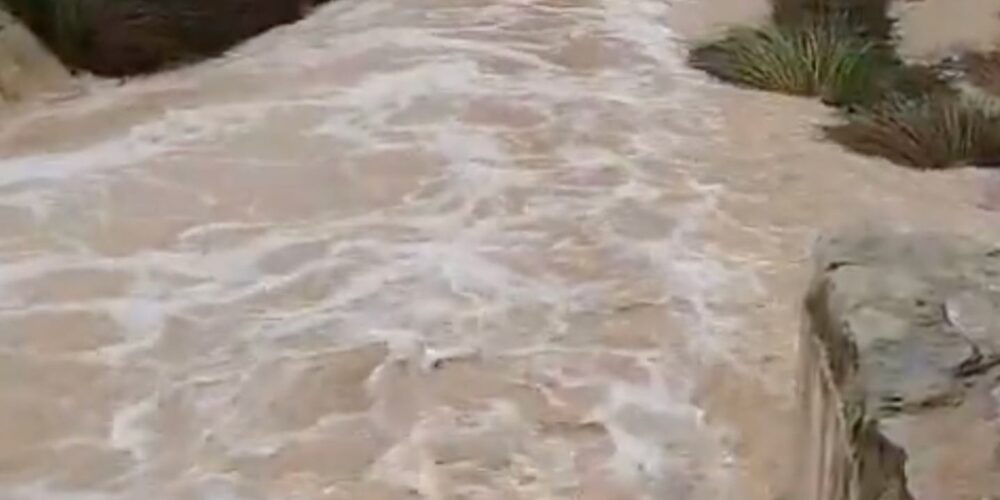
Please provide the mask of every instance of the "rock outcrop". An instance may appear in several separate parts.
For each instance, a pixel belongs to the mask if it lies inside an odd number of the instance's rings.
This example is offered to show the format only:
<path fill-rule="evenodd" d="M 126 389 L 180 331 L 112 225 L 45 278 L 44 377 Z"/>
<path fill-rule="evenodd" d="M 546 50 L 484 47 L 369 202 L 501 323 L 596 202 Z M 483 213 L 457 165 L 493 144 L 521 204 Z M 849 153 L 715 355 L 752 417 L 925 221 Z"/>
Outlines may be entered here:
<path fill-rule="evenodd" d="M 21 0 L 11 3 L 13 13 L 30 27 L 68 67 L 107 77 L 127 76 L 151 72 L 221 54 L 238 43 L 276 26 L 297 21 L 325 0 L 145 0 Z M 73 12 L 71 16 L 64 16 L 61 11 Z"/>
<path fill-rule="evenodd" d="M 0 10 L 0 101 L 12 101 L 50 93 L 60 93 L 72 90 L 74 84 L 70 74 L 56 57 L 52 55 L 42 43 L 20 22 L 4 11 Z"/>
<path fill-rule="evenodd" d="M 868 229 L 848 233 L 822 241 L 817 248 L 817 271 L 806 301 L 806 319 L 800 346 L 802 357 L 800 379 L 805 447 L 797 499 L 811 500 L 1000 500 L 1000 287 L 1000 245 L 991 246 L 971 240 L 935 234 L 904 234 Z"/>

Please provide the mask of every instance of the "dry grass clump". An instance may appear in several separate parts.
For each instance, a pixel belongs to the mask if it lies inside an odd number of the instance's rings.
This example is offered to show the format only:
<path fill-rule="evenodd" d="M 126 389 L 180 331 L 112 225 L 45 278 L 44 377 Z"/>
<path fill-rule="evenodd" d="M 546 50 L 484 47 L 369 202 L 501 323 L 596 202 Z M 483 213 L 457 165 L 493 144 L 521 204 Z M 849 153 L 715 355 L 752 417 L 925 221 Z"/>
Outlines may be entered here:
<path fill-rule="evenodd" d="M 858 153 L 883 157 L 902 165 L 923 169 L 939 169 L 965 165 L 995 166 L 1000 158 L 1000 111 L 988 102 L 963 97 L 953 94 L 939 94 L 920 99 L 894 98 L 875 107 L 848 114 L 844 123 L 826 128 L 827 135 L 833 140 Z"/>

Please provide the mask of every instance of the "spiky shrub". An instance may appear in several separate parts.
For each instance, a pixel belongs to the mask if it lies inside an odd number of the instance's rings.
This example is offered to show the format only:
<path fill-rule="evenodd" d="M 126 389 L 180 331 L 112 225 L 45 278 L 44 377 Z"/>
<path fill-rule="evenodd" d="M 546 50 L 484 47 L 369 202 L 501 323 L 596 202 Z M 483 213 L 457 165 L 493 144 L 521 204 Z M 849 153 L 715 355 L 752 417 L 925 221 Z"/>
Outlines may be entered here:
<path fill-rule="evenodd" d="M 772 0 L 772 18 L 776 24 L 784 26 L 798 26 L 839 22 L 846 24 L 855 34 L 879 40 L 887 40 L 891 35 L 893 24 L 888 12 L 890 0 Z"/>
<path fill-rule="evenodd" d="M 880 85 L 887 58 L 876 43 L 853 35 L 840 24 L 822 25 L 772 26 L 761 28 L 738 28 L 731 31 L 724 38 L 695 47 L 690 54 L 690 64 L 725 81 L 752 88 L 803 96 L 818 96 L 833 104 L 852 104 L 875 101 L 881 92 Z"/>
<path fill-rule="evenodd" d="M 940 169 L 963 165 L 995 166 L 1000 158 L 1000 114 L 995 106 L 984 100 L 964 98 L 955 94 L 942 93 L 921 99 L 896 98 L 888 100 L 876 107 L 849 114 L 843 123 L 825 128 L 826 133 L 831 139 L 858 153 L 885 158 L 902 165 L 923 169 Z"/>

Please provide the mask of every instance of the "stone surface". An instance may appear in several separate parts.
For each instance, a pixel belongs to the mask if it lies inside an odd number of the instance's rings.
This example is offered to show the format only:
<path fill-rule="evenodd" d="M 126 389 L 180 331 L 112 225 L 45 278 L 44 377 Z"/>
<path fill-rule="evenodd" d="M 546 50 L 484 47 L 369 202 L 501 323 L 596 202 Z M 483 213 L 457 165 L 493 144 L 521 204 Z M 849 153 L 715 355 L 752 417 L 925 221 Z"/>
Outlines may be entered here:
<path fill-rule="evenodd" d="M 59 93 L 71 91 L 74 85 L 69 73 L 57 58 L 52 55 L 25 26 L 4 11 L 0 11 L 0 100 L 12 101 L 50 93 Z"/>
<path fill-rule="evenodd" d="M 868 228 L 850 231 L 822 241 L 816 249 L 817 271 L 806 301 L 806 323 L 802 339 L 801 395 L 804 419 L 803 497 L 827 500 L 976 500 L 1000 498 L 1000 383 L 1000 247 L 940 234 L 901 234 L 889 230 Z"/>

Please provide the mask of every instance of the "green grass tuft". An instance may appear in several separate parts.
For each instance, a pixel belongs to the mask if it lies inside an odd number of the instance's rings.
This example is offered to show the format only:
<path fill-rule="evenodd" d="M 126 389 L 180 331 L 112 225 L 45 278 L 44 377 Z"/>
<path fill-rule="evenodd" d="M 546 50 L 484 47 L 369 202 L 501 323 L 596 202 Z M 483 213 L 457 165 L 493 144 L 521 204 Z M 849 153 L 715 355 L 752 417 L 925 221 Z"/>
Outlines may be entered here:
<path fill-rule="evenodd" d="M 1000 113 L 995 106 L 984 100 L 974 100 L 953 94 L 939 94 L 922 99 L 898 98 L 888 100 L 879 106 L 846 115 L 845 123 L 825 128 L 828 137 L 851 150 L 866 155 L 883 157 L 900 164 L 921 169 L 940 169 L 965 165 L 996 166 L 1000 157 Z"/>
<path fill-rule="evenodd" d="M 821 24 L 795 27 L 775 26 L 756 29 L 742 28 L 733 30 L 724 38 L 698 46 L 691 52 L 690 61 L 692 65 L 728 82 L 764 90 L 803 96 L 818 96 L 831 103 L 844 105 L 868 102 L 878 99 L 882 91 L 879 83 L 884 78 L 887 56 L 876 43 L 853 35 L 842 26 Z"/>

